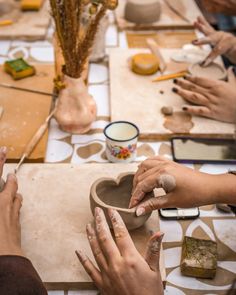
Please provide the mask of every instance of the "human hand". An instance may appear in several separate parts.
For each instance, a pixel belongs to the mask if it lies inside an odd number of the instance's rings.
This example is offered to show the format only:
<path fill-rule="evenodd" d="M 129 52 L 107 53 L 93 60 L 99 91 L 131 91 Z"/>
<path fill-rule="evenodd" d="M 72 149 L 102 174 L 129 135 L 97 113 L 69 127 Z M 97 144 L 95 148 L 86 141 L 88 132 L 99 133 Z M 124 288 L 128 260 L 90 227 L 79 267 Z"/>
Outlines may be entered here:
<path fill-rule="evenodd" d="M 225 175 L 212 175 L 199 172 L 162 157 L 157 156 L 146 160 L 140 164 L 137 172 L 134 177 L 133 188 L 133 192 L 131 200 L 130 207 L 134 207 L 138 204 L 136 211 L 137 216 L 143 215 L 156 209 L 177 207 L 182 208 L 198 207 L 199 206 L 216 203 L 220 198 L 220 189 L 216 185 L 221 183 Z M 160 197 L 154 197 L 140 204 L 140 203 L 144 198 L 146 194 L 154 190 L 156 188 L 164 188 L 167 194 Z"/>
<path fill-rule="evenodd" d="M 21 247 L 21 235 L 19 217 L 20 210 L 22 203 L 22 196 L 16 192 L 18 188 L 16 176 L 13 174 L 9 174 L 5 185 L 3 190 L 0 194 L 0 242 L 0 255 L 15 255 L 24 256 Z M 6 148 L 0 148 L 0 177 L 1 179 L 4 164 L 6 159 Z"/>
<path fill-rule="evenodd" d="M 217 31 L 202 17 L 198 17 L 197 20 L 194 25 L 200 31 L 205 34 L 205 37 L 193 41 L 194 46 L 195 45 L 203 45 L 207 44 L 212 46 L 213 48 L 209 55 L 208 55 L 204 61 L 203 60 L 202 66 L 207 66 L 214 61 L 217 57 L 221 55 L 225 55 L 230 60 L 233 62 L 236 62 L 236 37 L 232 34 L 221 31 Z"/>
<path fill-rule="evenodd" d="M 236 78 L 234 73 L 233 68 L 229 68 L 228 73 L 228 82 L 218 80 L 218 81 L 206 78 L 187 76 L 184 80 L 180 79 L 173 82 L 180 87 L 174 87 L 173 91 L 180 95 L 185 100 L 194 105 L 185 105 L 182 107 L 183 111 L 193 115 L 201 116 L 225 122 L 232 123 L 236 123 Z"/>
<path fill-rule="evenodd" d="M 234 0 L 226 0 L 228 1 L 222 0 L 202 0 L 203 4 L 207 11 L 214 13 L 223 13 L 227 14 L 234 15 L 236 14 L 236 1 Z"/>
<path fill-rule="evenodd" d="M 139 294 L 152 295 L 163 294 L 163 287 L 159 267 L 159 258 L 162 238 L 163 234 L 159 232 L 152 236 L 148 243 L 145 260 L 139 253 L 135 247 L 123 221 L 118 212 L 112 209 L 108 210 L 109 215 L 113 226 L 115 241 L 113 239 L 105 217 L 104 212 L 99 208 L 95 208 L 95 226 L 87 225 L 87 234 L 90 245 L 98 267 L 97 269 L 89 258 L 85 254 L 80 251 L 75 251 L 81 263 L 87 272 L 103 295 L 141 295 Z"/>

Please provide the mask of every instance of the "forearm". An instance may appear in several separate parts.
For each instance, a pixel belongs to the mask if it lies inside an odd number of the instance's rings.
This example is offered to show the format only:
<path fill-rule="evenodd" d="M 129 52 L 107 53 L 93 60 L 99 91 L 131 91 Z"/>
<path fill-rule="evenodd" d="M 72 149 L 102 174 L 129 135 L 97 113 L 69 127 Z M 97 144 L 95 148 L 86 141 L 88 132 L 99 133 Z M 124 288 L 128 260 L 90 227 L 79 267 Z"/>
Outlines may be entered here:
<path fill-rule="evenodd" d="M 236 205 L 236 175 L 231 174 L 227 173 L 229 174 L 224 174 L 216 176 L 215 187 L 214 189 L 215 193 L 215 203 L 224 203 L 234 205 Z"/>
<path fill-rule="evenodd" d="M 31 262 L 27 259 L 23 257 L 19 256 L 12 256 L 9 255 L 5 256 L 0 256 L 0 294 L 4 294 L 13 295 L 17 294 L 20 295 L 47 295 L 47 292 L 39 276 L 33 266 Z"/>
<path fill-rule="evenodd" d="M 230 50 L 224 55 L 234 64 L 236 64 L 236 37 L 233 36 L 233 39 L 234 37 L 232 44 L 233 42 L 233 44 Z"/>

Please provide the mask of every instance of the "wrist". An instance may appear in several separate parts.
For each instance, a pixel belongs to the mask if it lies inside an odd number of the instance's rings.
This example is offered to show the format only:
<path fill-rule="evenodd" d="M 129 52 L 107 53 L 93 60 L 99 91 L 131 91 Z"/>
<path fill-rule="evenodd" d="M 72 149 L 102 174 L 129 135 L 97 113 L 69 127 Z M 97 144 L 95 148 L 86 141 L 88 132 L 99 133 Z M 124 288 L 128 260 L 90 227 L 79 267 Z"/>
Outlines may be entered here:
<path fill-rule="evenodd" d="M 224 203 L 229 204 L 236 205 L 236 175 L 235 175 L 228 173 L 227 174 L 217 175 L 215 180 L 216 194 L 215 199 L 215 203 Z"/>

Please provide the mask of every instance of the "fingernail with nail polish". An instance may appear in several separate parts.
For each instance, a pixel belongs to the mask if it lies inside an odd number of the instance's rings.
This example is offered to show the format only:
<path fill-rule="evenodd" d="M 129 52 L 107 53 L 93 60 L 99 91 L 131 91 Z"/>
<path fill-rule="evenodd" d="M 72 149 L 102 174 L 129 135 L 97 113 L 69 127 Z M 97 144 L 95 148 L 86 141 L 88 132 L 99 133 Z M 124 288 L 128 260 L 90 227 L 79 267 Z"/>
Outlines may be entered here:
<path fill-rule="evenodd" d="M 175 93 L 179 92 L 178 91 L 178 89 L 174 87 L 173 89 L 172 87 L 172 91 Z"/>
<path fill-rule="evenodd" d="M 189 109 L 186 107 L 182 107 L 183 112 L 184 111 L 187 111 Z"/>
<path fill-rule="evenodd" d="M 140 207 L 136 210 L 136 214 L 138 217 L 144 215 L 145 211 L 145 208 L 144 207 Z"/>
<path fill-rule="evenodd" d="M 178 82 L 177 78 L 176 80 L 175 78 L 173 81 L 174 84 L 177 84 Z"/>

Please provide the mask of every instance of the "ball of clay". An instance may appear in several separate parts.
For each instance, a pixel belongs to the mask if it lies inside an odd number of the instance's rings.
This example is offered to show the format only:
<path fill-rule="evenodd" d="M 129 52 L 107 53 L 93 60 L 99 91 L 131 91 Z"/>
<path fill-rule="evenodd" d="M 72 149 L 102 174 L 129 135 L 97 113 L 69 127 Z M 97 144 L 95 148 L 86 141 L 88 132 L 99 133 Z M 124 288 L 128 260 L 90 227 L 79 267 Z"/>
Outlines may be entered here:
<path fill-rule="evenodd" d="M 173 107 L 169 106 L 165 106 L 161 108 L 161 111 L 163 115 L 172 115 L 173 113 Z"/>
<path fill-rule="evenodd" d="M 157 72 L 159 68 L 159 61 L 157 57 L 155 55 L 147 53 L 140 53 L 142 54 L 137 54 L 132 57 L 131 62 L 131 68 L 134 73 L 141 75 L 151 75 Z"/>
<path fill-rule="evenodd" d="M 125 8 L 125 19 L 130 22 L 132 22 L 138 24 L 145 24 L 157 22 L 160 18 L 161 12 L 161 8 L 160 1 L 158 0 L 128 0 L 126 5 Z"/>

